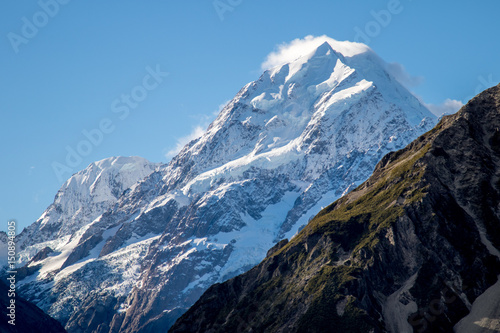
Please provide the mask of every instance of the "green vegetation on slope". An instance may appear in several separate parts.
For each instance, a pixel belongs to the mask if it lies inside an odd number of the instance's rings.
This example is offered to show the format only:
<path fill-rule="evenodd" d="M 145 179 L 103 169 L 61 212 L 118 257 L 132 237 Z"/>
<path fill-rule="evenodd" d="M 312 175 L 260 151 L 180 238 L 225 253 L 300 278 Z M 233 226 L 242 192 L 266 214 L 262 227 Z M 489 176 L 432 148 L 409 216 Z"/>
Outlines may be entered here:
<path fill-rule="evenodd" d="M 279 251 L 276 254 L 285 252 L 293 246 L 303 242 L 309 236 L 313 234 L 320 234 L 332 237 L 334 241 L 342 245 L 345 251 L 352 250 L 356 253 L 365 248 L 372 248 L 376 245 L 378 237 L 381 231 L 386 229 L 404 213 L 403 205 L 421 200 L 425 194 L 427 187 L 418 186 L 424 173 L 424 168 L 417 166 L 417 161 L 423 157 L 430 148 L 430 143 L 415 152 L 407 151 L 398 159 L 398 163 L 389 164 L 384 170 L 387 175 L 372 185 L 363 184 L 351 194 L 337 201 L 320 212 L 304 229 L 301 233 Z"/>
<path fill-rule="evenodd" d="M 293 262 L 295 267 L 293 274 L 295 281 L 307 281 L 303 291 L 299 290 L 294 284 L 289 285 L 281 296 L 280 303 L 287 299 L 294 298 L 297 293 L 306 292 L 312 300 L 307 311 L 301 318 L 297 328 L 297 332 L 366 332 L 375 325 L 366 312 L 356 305 L 359 301 L 353 296 L 344 293 L 351 289 L 362 274 L 364 264 L 362 260 L 349 261 L 340 266 L 334 253 L 340 245 L 345 252 L 353 251 L 353 258 L 360 257 L 360 253 L 372 252 L 382 234 L 404 213 L 404 205 L 419 201 L 424 197 L 427 186 L 422 185 L 420 181 L 424 173 L 424 168 L 418 166 L 418 161 L 429 151 L 430 143 L 418 149 L 405 151 L 396 161 L 384 167 L 385 176 L 372 185 L 365 183 L 352 193 L 331 205 L 318 214 L 299 235 L 271 257 L 285 255 L 289 262 Z M 333 246 L 326 251 L 324 247 L 319 255 L 307 254 L 313 249 L 297 251 L 297 247 L 303 248 L 310 238 L 314 240 L 315 236 L 333 241 Z M 258 289 L 259 296 L 272 293 L 277 289 L 283 289 L 281 278 L 276 277 Z M 320 267 L 318 271 L 313 272 L 310 267 Z"/>

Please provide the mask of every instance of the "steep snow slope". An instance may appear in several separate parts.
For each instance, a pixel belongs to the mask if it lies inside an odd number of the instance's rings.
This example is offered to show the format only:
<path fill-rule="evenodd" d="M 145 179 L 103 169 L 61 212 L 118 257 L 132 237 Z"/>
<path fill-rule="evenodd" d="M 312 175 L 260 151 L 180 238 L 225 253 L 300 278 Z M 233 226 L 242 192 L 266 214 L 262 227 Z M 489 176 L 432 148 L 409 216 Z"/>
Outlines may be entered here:
<path fill-rule="evenodd" d="M 247 84 L 224 109 L 201 137 L 191 142 L 171 161 L 125 191 L 107 212 L 96 214 L 86 220 L 70 219 L 45 234 L 34 232 L 40 237 L 30 246 L 39 250 L 47 246 L 58 249 L 42 261 L 28 264 L 40 273 L 29 275 L 21 282 L 23 294 L 66 325 L 68 331 L 110 331 L 137 332 L 169 327 L 211 284 L 222 281 L 247 270 L 264 258 L 268 249 L 279 239 L 292 236 L 324 206 L 366 179 L 380 158 L 389 151 L 401 148 L 434 125 L 435 117 L 412 95 L 385 71 L 385 63 L 363 44 L 343 42 L 318 45 L 294 61 L 266 71 L 257 81 Z M 21 257 L 26 262 L 36 253 L 27 247 Z M 38 224 L 49 216 L 44 214 Z"/>

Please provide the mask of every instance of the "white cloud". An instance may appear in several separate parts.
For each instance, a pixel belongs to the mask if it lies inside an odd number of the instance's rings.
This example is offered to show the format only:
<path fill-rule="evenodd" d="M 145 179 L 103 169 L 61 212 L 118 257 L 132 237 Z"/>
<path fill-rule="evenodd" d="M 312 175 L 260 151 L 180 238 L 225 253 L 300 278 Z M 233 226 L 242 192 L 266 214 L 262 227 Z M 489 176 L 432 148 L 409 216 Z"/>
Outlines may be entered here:
<path fill-rule="evenodd" d="M 175 147 L 167 152 L 165 156 L 169 159 L 173 157 L 179 153 L 185 145 L 189 143 L 191 141 L 200 137 L 204 134 L 205 130 L 205 128 L 200 125 L 199 125 L 195 127 L 194 127 L 191 133 L 183 137 L 177 139 Z"/>
<path fill-rule="evenodd" d="M 396 80 L 404 86 L 409 89 L 413 88 L 421 84 L 425 79 L 421 76 L 413 76 L 406 71 L 405 67 L 401 64 L 396 62 L 386 63 L 386 71 L 390 73 Z"/>
<path fill-rule="evenodd" d="M 315 36 L 309 35 L 302 39 L 295 39 L 288 43 L 283 43 L 277 46 L 277 50 L 269 54 L 261 65 L 261 70 L 266 70 L 292 62 L 297 59 L 312 52 L 323 43 L 327 42 L 331 45 L 333 49 L 337 50 L 345 56 L 350 57 L 354 55 L 368 51 L 370 48 L 363 44 L 346 41 L 342 42 L 336 40 L 325 35 L 321 36 Z M 420 85 L 423 81 L 423 76 L 413 76 L 406 71 L 403 65 L 395 62 L 391 63 L 387 63 L 385 69 L 398 80 L 401 84 L 410 89 Z"/>
<path fill-rule="evenodd" d="M 441 116 L 445 114 L 452 114 L 456 112 L 464 105 L 461 101 L 457 100 L 453 100 L 448 98 L 443 103 L 439 104 L 424 104 L 431 112 L 437 116 Z"/>
<path fill-rule="evenodd" d="M 266 70 L 292 62 L 297 59 L 312 52 L 318 47 L 326 41 L 331 45 L 333 49 L 337 50 L 345 56 L 350 57 L 363 52 L 370 50 L 370 48 L 364 44 L 345 41 L 346 42 L 340 42 L 325 35 L 321 36 L 313 36 L 309 35 L 302 39 L 296 39 L 288 43 L 283 43 L 277 46 L 277 50 L 269 54 L 261 66 L 261 70 Z M 394 61 L 393 63 L 386 63 L 385 68 L 395 79 L 408 89 L 411 90 L 423 83 L 424 79 L 422 76 L 414 76 L 408 73 L 403 65 Z M 438 116 L 445 114 L 452 114 L 456 112 L 463 106 L 462 102 L 457 100 L 447 99 L 442 104 L 425 104 L 422 99 L 415 95 L 430 111 Z"/>
<path fill-rule="evenodd" d="M 337 50 L 345 56 L 348 57 L 370 50 L 370 48 L 364 44 L 345 41 L 341 42 L 331 38 L 325 35 L 321 36 L 315 36 L 309 35 L 302 39 L 296 39 L 288 43 L 283 43 L 277 46 L 277 50 L 269 54 L 261 66 L 261 70 L 267 70 L 271 68 L 289 63 L 311 52 L 325 42 L 329 42 L 333 49 Z"/>
<path fill-rule="evenodd" d="M 315 36 L 309 35 L 302 39 L 295 39 L 288 43 L 283 43 L 277 46 L 277 50 L 269 54 L 261 65 L 261 70 L 266 70 L 292 62 L 297 59 L 312 52 L 323 43 L 327 42 L 331 45 L 333 49 L 337 50 L 345 56 L 350 57 L 354 55 L 368 51 L 370 48 L 363 44 L 346 41 L 342 42 L 336 40 L 325 35 L 321 36 Z M 395 62 L 391 63 L 387 63 L 385 70 L 394 76 L 396 80 L 409 89 L 413 88 L 423 83 L 423 76 L 413 76 L 407 72 L 403 65 Z"/>

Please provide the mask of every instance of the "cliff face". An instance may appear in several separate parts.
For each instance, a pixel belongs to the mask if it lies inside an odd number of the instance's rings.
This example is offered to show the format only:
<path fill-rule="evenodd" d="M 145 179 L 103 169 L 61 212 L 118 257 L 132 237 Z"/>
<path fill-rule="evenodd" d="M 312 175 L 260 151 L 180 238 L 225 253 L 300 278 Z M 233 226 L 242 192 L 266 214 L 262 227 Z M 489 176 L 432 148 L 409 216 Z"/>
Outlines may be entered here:
<path fill-rule="evenodd" d="M 282 241 L 269 251 L 265 260 L 248 272 L 223 283 L 212 286 L 187 313 L 178 320 L 169 332 L 452 332 L 455 326 L 456 332 L 493 332 L 499 330 L 500 302 L 498 275 L 500 271 L 500 97 L 500 85 L 487 90 L 473 99 L 455 115 L 445 117 L 434 129 L 420 137 L 404 149 L 385 156 L 377 166 L 373 175 L 355 190 L 322 211 L 290 242 Z"/>

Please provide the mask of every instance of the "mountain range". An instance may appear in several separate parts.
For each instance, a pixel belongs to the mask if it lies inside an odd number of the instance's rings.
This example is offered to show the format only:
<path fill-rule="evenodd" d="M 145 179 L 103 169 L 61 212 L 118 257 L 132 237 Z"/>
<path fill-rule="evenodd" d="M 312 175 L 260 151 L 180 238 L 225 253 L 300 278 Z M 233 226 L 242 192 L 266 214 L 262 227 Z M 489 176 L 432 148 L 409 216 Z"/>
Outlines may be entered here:
<path fill-rule="evenodd" d="M 222 110 L 203 135 L 187 144 L 168 164 L 156 164 L 137 157 L 115 157 L 96 162 L 70 178 L 59 191 L 53 203 L 38 220 L 18 235 L 20 272 L 19 292 L 64 325 L 68 332 L 154 332 L 167 329 L 213 284 L 225 281 L 249 270 L 265 258 L 270 248 L 284 238 L 300 240 L 294 237 L 321 209 L 350 191 L 368 178 L 381 158 L 391 151 L 403 148 L 414 139 L 433 128 L 437 119 L 387 71 L 387 64 L 364 44 L 328 40 L 319 44 L 291 62 L 266 70 L 259 79 L 244 86 Z"/>

